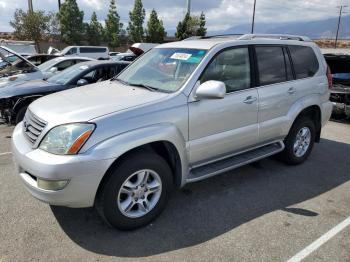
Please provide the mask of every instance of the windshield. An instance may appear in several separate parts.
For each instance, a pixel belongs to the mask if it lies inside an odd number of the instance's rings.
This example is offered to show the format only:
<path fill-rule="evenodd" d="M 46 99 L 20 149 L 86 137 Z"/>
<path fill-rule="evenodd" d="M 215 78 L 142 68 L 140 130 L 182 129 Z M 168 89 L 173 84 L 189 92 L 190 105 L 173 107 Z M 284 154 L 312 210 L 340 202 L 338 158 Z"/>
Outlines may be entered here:
<path fill-rule="evenodd" d="M 64 60 L 61 58 L 57 58 L 55 59 L 50 60 L 46 62 L 45 62 L 38 66 L 39 69 L 43 72 L 50 70 L 53 66 L 55 66 L 58 62 Z"/>
<path fill-rule="evenodd" d="M 195 69 L 207 52 L 205 50 L 178 48 L 155 48 L 146 53 L 132 64 L 117 77 L 116 79 L 131 85 L 145 85 L 161 91 L 172 92 L 177 91 L 188 78 Z"/>
<path fill-rule="evenodd" d="M 9 76 L 14 74 L 27 73 L 32 72 L 36 70 L 31 64 L 22 59 L 16 55 L 2 48 L 0 48 L 0 77 L 4 77 Z"/>
<path fill-rule="evenodd" d="M 64 85 L 68 84 L 71 80 L 78 76 L 78 75 L 90 67 L 87 65 L 76 64 L 76 65 L 70 67 L 51 77 L 47 80 L 48 82 L 56 84 L 60 84 Z"/>

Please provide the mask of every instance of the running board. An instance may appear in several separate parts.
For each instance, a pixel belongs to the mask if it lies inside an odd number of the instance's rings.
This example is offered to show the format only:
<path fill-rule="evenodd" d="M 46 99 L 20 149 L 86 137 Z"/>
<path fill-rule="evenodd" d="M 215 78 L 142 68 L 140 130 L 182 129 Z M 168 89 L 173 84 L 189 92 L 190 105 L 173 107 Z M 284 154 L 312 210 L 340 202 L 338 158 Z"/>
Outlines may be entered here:
<path fill-rule="evenodd" d="M 267 157 L 283 151 L 284 147 L 284 142 L 280 141 L 270 144 L 238 154 L 206 165 L 201 166 L 191 169 L 187 179 L 187 183 L 198 181 L 218 174 L 223 173 L 228 171 L 239 167 L 256 161 Z"/>

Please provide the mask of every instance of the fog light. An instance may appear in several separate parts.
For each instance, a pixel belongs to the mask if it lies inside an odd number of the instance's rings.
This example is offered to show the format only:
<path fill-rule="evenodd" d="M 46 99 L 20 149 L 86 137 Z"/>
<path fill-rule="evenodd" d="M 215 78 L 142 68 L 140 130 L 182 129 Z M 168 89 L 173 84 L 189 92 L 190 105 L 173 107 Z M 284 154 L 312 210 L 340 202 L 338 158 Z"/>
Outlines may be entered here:
<path fill-rule="evenodd" d="M 39 188 L 46 190 L 50 190 L 55 191 L 63 189 L 68 183 L 68 180 L 46 180 L 39 178 L 37 178 L 37 184 Z"/>

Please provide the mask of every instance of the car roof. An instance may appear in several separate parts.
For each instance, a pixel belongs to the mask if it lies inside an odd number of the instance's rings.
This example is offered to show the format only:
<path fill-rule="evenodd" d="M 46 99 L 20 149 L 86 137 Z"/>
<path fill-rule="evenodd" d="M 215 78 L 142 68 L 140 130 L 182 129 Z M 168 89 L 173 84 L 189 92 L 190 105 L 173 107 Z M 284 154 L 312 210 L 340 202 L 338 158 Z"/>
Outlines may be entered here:
<path fill-rule="evenodd" d="M 74 60 L 78 59 L 83 60 L 92 61 L 96 60 L 88 57 L 72 56 L 58 56 L 52 60 L 57 61 L 59 61 Z"/>
<path fill-rule="evenodd" d="M 248 44 L 279 44 L 284 45 L 288 44 L 307 45 L 312 45 L 313 43 L 308 37 L 302 36 L 279 34 L 247 34 L 243 35 L 222 35 L 203 37 L 193 37 L 180 41 L 168 43 L 157 46 L 153 48 L 177 48 L 200 49 L 209 50 L 215 46 L 228 43 L 245 45 Z"/>
<path fill-rule="evenodd" d="M 82 62 L 77 65 L 87 66 L 92 67 L 90 66 L 107 65 L 116 65 L 120 64 L 127 65 L 131 63 L 132 62 L 126 61 L 121 61 L 105 60 L 94 60 L 92 61 Z"/>

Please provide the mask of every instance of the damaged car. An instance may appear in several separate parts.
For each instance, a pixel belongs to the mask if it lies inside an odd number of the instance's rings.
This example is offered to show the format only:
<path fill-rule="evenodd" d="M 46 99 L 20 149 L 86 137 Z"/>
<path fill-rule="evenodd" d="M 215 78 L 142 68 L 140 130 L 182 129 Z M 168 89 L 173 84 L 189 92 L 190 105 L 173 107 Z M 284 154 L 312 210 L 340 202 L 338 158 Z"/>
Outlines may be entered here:
<path fill-rule="evenodd" d="M 73 88 L 78 86 L 82 86 L 110 79 L 121 72 L 125 67 L 129 65 L 129 62 L 97 61 L 89 61 L 74 65 L 46 80 L 41 79 L 23 82 L 13 85 L 0 88 L 0 119 L 9 124 L 16 124 L 21 122 L 30 103 L 39 98 L 49 94 Z"/>
<path fill-rule="evenodd" d="M 338 118 L 350 118 L 350 54 L 324 54 L 325 58 L 332 73 L 333 87 L 331 90 L 330 101 L 333 102 L 333 117 Z"/>
<path fill-rule="evenodd" d="M 13 84 L 17 82 L 32 80 L 37 79 L 42 79 L 43 75 L 39 68 L 22 56 L 18 54 L 10 49 L 6 47 L 0 46 L 0 89 L 5 86 Z"/>

